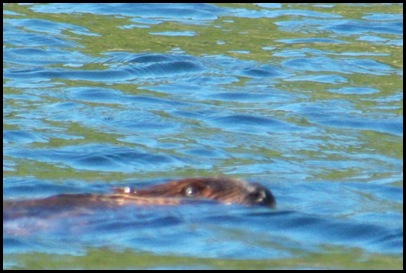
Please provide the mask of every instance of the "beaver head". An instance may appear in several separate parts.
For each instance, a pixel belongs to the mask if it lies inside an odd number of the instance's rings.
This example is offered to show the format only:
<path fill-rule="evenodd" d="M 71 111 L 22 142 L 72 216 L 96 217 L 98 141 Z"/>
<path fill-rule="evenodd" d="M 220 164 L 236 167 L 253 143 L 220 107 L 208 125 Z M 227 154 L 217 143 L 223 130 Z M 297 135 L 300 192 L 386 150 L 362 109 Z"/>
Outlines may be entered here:
<path fill-rule="evenodd" d="M 152 197 L 165 197 L 188 198 L 203 198 L 215 200 L 223 203 L 230 204 L 235 203 L 249 205 L 260 205 L 274 207 L 276 203 L 276 201 L 273 195 L 268 189 L 257 183 L 249 183 L 241 180 L 226 178 L 188 178 L 180 180 L 176 180 L 163 184 L 154 186 L 150 188 L 138 190 L 128 193 L 135 196 Z"/>

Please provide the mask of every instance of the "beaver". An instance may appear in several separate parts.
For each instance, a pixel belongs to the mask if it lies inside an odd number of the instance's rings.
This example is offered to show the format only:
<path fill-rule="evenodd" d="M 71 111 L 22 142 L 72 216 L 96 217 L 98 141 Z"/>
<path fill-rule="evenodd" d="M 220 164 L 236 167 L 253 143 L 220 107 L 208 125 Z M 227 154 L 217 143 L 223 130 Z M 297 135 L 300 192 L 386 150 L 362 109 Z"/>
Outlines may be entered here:
<path fill-rule="evenodd" d="M 125 205 L 137 205 L 141 206 L 156 205 L 177 205 L 187 203 L 191 200 L 212 200 L 227 204 L 259 205 L 263 206 L 274 207 L 276 203 L 275 197 L 269 190 L 260 184 L 256 183 L 250 183 L 237 179 L 221 177 L 214 178 L 189 178 L 178 180 L 173 180 L 166 183 L 157 185 L 143 189 L 132 189 L 128 187 L 115 188 L 114 193 L 78 194 L 61 194 L 42 199 L 20 200 L 13 200 L 3 201 L 3 219 L 9 217 L 14 218 L 27 215 L 28 210 L 34 210 L 36 214 L 49 210 L 56 211 L 62 211 L 68 208 L 73 209 L 85 209 L 105 207 L 115 207 Z"/>
<path fill-rule="evenodd" d="M 146 189 L 134 190 L 128 187 L 115 189 L 116 193 L 124 194 L 133 197 L 146 197 L 150 200 L 157 200 L 150 202 L 158 204 L 163 201 L 164 206 L 169 198 L 204 198 L 218 201 L 222 203 L 229 204 L 260 205 L 273 207 L 276 203 L 274 196 L 267 188 L 258 183 L 249 183 L 245 181 L 236 179 L 221 177 L 216 178 L 189 178 L 170 181 L 164 184 L 157 185 Z"/>

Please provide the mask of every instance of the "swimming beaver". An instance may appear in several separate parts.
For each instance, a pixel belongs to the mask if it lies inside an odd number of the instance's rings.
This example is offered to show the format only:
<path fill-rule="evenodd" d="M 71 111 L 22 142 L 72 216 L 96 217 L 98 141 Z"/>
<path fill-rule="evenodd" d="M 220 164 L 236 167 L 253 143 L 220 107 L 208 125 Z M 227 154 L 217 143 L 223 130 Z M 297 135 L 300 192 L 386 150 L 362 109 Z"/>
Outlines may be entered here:
<path fill-rule="evenodd" d="M 186 179 L 170 181 L 165 184 L 157 185 L 146 189 L 136 190 L 132 190 L 129 188 L 122 188 L 116 189 L 116 193 L 125 194 L 132 197 L 148 197 L 151 201 L 156 199 L 158 205 L 162 199 L 164 206 L 167 202 L 163 201 L 169 198 L 203 198 L 215 200 L 227 204 L 261 205 L 273 207 L 276 202 L 274 197 L 268 189 L 257 183 L 248 183 L 241 180 L 219 177 L 221 178 L 186 178 Z"/>
<path fill-rule="evenodd" d="M 257 183 L 249 183 L 241 180 L 226 178 L 186 178 L 188 179 L 175 180 L 148 188 L 137 190 L 131 189 L 127 187 L 123 188 L 115 188 L 115 193 L 107 194 L 100 193 L 96 194 L 61 194 L 42 199 L 22 200 L 9 200 L 3 202 L 3 219 L 10 218 L 23 217 L 31 213 L 40 214 L 50 210 L 55 211 L 63 211 L 69 208 L 80 211 L 93 207 L 97 208 L 104 207 L 115 207 L 123 205 L 175 205 L 186 203 L 192 199 L 208 199 L 218 201 L 227 204 L 259 205 L 273 207 L 276 203 L 275 198 L 269 190 Z"/>

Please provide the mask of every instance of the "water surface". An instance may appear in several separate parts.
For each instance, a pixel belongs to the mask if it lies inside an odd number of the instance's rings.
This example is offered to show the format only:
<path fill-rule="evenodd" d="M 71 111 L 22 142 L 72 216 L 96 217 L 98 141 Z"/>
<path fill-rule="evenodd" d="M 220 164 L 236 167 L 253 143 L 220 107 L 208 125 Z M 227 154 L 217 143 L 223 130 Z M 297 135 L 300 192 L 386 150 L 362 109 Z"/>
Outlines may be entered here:
<path fill-rule="evenodd" d="M 109 192 L 112 187 L 127 185 L 138 187 L 148 186 L 174 178 L 223 175 L 259 182 L 273 191 L 278 203 L 276 209 L 207 203 L 174 207 L 114 209 L 76 216 L 55 215 L 51 218 L 31 217 L 3 221 L 3 268 L 58 269 L 62 268 L 235 269 L 351 269 L 403 268 L 403 5 L 390 4 L 82 4 L 5 4 L 3 11 L 3 199 L 41 198 L 62 193 Z"/>

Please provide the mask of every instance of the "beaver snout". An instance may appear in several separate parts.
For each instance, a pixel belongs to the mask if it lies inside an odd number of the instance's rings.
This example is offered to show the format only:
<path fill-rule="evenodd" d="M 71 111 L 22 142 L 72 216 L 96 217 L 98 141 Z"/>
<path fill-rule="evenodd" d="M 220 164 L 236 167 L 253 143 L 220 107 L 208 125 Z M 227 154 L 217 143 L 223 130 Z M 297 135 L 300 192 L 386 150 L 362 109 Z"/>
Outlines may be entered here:
<path fill-rule="evenodd" d="M 269 190 L 258 183 L 249 183 L 241 180 L 221 177 L 219 178 L 189 178 L 171 181 L 165 184 L 157 185 L 147 189 L 139 190 L 133 192 L 134 195 L 148 197 L 166 197 L 189 198 L 202 198 L 215 200 L 227 204 L 232 204 L 259 205 L 274 207 L 276 203 L 275 198 Z"/>
<path fill-rule="evenodd" d="M 246 203 L 250 205 L 258 205 L 274 207 L 276 204 L 276 200 L 272 193 L 268 189 L 257 183 L 255 183 L 251 185 L 254 186 L 254 190 L 250 193 L 248 195 L 246 199 Z"/>

